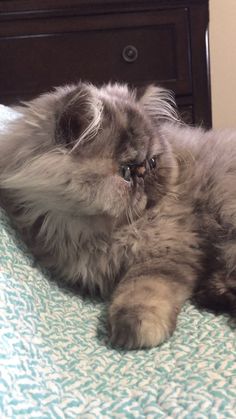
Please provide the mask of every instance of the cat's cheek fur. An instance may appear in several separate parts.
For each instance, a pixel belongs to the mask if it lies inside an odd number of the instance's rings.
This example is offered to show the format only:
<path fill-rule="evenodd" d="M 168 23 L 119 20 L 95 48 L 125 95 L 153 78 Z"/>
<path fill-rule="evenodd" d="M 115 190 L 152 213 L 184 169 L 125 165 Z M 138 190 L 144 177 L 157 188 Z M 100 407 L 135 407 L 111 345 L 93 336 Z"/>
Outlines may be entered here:
<path fill-rule="evenodd" d="M 121 177 L 117 175 L 112 175 L 114 176 L 109 176 L 105 179 L 103 184 L 98 193 L 99 201 L 97 208 L 100 206 L 103 211 L 118 220 L 130 217 L 134 219 L 143 212 L 146 207 L 147 202 L 147 198 L 142 186 L 137 186 L 134 188 L 133 182 L 127 182 Z"/>
<path fill-rule="evenodd" d="M 107 177 L 104 181 L 102 186 L 99 192 L 99 199 L 101 207 L 105 213 L 110 215 L 115 218 L 121 217 L 124 213 L 130 200 L 131 190 L 131 185 L 124 181 L 120 176 L 116 175 L 112 175 Z"/>

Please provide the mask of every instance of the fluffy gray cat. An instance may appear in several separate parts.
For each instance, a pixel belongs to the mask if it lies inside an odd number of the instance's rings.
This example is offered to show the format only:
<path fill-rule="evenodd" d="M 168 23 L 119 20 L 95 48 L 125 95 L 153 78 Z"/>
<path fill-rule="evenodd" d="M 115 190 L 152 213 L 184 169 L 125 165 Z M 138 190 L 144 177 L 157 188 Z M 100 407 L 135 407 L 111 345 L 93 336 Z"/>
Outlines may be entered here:
<path fill-rule="evenodd" d="M 18 108 L 22 116 L 12 124 L 7 134 L 0 138 L 0 193 L 1 203 L 36 258 L 56 276 L 86 288 L 92 293 L 100 292 L 103 297 L 111 297 L 108 313 L 112 344 L 128 348 L 152 347 L 161 343 L 174 332 L 178 313 L 186 299 L 193 298 L 201 306 L 236 317 L 236 132 L 225 131 L 217 132 L 188 127 L 179 122 L 171 96 L 164 90 L 150 85 L 141 95 L 124 85 L 106 85 L 101 88 L 81 83 L 77 85 L 57 89 Z"/>

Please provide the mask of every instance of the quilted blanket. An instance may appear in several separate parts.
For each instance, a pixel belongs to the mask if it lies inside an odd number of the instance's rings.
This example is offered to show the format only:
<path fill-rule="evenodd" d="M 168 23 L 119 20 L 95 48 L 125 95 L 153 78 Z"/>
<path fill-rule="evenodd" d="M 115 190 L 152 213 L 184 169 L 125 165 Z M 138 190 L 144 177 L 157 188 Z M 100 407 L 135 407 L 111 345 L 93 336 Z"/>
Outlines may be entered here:
<path fill-rule="evenodd" d="M 36 418 L 40 419 L 63 418 L 131 418 L 236 418 L 236 332 L 229 325 L 226 317 L 199 311 L 190 304 L 186 304 L 180 315 L 176 331 L 170 340 L 158 347 L 150 350 L 125 351 L 114 349 L 109 346 L 105 324 L 105 307 L 103 302 L 83 298 L 73 290 L 48 278 L 46 274 L 37 265 L 11 227 L 6 214 L 0 209 L 0 418 Z M 5 121 L 16 115 L 0 106 L 1 128 L 6 127 Z"/>

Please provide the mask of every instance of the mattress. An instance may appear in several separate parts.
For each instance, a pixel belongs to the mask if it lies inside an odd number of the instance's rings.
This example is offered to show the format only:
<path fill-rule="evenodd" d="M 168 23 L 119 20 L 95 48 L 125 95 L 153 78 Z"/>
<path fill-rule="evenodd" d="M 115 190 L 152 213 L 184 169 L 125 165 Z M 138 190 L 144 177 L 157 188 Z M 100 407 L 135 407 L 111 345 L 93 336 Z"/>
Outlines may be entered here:
<path fill-rule="evenodd" d="M 173 336 L 159 347 L 148 350 L 125 351 L 112 348 L 109 343 L 106 326 L 106 305 L 100 301 L 82 297 L 74 289 L 49 278 L 45 272 L 41 270 L 12 228 L 4 211 L 0 209 L 0 418 L 36 418 L 40 419 L 59 418 L 140 418 L 236 418 L 236 332 L 228 323 L 227 317 L 199 311 L 189 303 L 185 305 L 179 317 L 177 328 Z M 0 106 L 0 130 L 6 130 L 11 118 L 18 117 L 11 109 Z"/>

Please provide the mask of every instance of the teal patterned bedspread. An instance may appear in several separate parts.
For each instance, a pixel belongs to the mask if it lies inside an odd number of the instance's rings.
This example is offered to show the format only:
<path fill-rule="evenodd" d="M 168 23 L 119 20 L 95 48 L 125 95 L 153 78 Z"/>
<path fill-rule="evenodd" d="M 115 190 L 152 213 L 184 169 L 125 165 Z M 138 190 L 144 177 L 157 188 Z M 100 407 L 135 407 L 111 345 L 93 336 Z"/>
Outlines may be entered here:
<path fill-rule="evenodd" d="M 226 317 L 198 311 L 191 305 L 187 303 L 180 315 L 176 332 L 169 341 L 154 349 L 127 352 L 110 348 L 107 338 L 105 308 L 102 302 L 82 298 L 74 291 L 48 279 L 36 264 L 10 226 L 6 214 L 0 210 L 0 418 L 36 418 L 40 419 L 63 418 L 131 418 L 236 418 L 236 331 L 230 328 Z"/>

